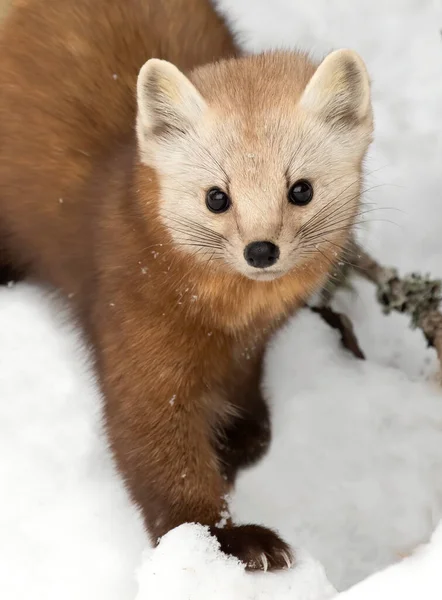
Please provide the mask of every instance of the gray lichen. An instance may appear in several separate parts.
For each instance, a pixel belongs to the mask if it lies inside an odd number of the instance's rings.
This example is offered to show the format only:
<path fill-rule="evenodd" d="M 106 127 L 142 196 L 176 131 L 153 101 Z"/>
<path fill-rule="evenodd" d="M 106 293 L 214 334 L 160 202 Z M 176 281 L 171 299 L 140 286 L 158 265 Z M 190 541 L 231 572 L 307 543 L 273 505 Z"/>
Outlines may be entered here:
<path fill-rule="evenodd" d="M 442 300 L 442 281 L 438 279 L 433 279 L 427 274 L 412 273 L 404 277 L 400 278 L 396 270 L 384 268 L 382 277 L 377 282 L 377 298 L 383 308 L 384 313 L 388 314 L 393 311 L 408 314 L 411 318 L 411 327 L 415 328 L 421 325 L 422 318 L 430 312 L 437 311 Z"/>

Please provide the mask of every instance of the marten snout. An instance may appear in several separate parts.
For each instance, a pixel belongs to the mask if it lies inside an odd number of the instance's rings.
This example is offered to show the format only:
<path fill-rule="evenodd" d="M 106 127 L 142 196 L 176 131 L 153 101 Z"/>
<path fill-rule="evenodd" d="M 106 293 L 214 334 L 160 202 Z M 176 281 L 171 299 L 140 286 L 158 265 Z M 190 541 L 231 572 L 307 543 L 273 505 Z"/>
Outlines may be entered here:
<path fill-rule="evenodd" d="M 278 261 L 280 254 L 279 247 L 268 241 L 257 241 L 248 244 L 244 251 L 244 256 L 248 264 L 256 268 L 266 268 L 272 266 Z"/>

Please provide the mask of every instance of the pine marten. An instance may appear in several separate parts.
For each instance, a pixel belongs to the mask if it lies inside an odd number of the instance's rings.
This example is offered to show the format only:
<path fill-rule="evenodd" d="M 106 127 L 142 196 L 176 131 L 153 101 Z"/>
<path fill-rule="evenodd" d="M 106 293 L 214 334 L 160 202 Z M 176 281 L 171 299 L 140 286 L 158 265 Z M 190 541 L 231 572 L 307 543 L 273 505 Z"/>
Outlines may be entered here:
<path fill-rule="evenodd" d="M 225 24 L 207 0 L 17 0 L 2 27 L 0 41 L 0 246 L 3 266 L 61 290 L 92 348 L 96 371 L 104 397 L 107 430 L 116 461 L 154 542 L 171 529 L 187 521 L 207 525 L 223 551 L 239 558 L 250 569 L 281 569 L 293 563 L 292 551 L 276 532 L 259 525 L 236 525 L 228 515 L 227 496 L 239 469 L 257 462 L 270 442 L 270 412 L 260 387 L 264 351 L 270 335 L 323 283 L 339 257 L 359 208 L 363 159 L 373 134 L 369 79 L 361 58 L 349 49 L 332 52 L 318 65 L 302 53 L 274 52 L 241 57 Z"/>

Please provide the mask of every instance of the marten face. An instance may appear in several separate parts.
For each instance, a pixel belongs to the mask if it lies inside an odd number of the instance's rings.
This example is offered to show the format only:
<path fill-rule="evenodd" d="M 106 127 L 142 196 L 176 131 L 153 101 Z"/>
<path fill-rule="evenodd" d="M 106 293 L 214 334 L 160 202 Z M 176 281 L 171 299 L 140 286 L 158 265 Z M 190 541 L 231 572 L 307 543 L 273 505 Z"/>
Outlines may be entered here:
<path fill-rule="evenodd" d="M 201 68 L 192 74 L 193 83 L 168 62 L 149 60 L 141 71 L 138 84 L 138 137 L 141 160 L 156 170 L 160 186 L 159 213 L 177 247 L 213 268 L 233 271 L 255 280 L 272 280 L 319 260 L 333 264 L 339 256 L 358 211 L 362 161 L 371 138 L 372 122 L 368 77 L 361 59 L 352 51 L 340 51 L 330 54 L 317 69 L 305 57 L 288 53 L 269 54 L 228 61 Z"/>

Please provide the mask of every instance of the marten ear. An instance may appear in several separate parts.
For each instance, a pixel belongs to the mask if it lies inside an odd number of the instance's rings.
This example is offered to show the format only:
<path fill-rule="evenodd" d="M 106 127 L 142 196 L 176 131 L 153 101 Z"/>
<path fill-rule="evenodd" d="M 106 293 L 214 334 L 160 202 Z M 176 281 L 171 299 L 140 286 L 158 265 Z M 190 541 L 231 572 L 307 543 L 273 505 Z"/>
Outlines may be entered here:
<path fill-rule="evenodd" d="M 356 52 L 344 49 L 333 52 L 327 56 L 319 66 L 308 84 L 300 100 L 301 107 L 307 111 L 314 114 L 332 125 L 351 128 L 367 120 L 371 120 L 371 105 L 369 77 L 364 63 Z"/>
<path fill-rule="evenodd" d="M 149 59 L 140 71 L 137 84 L 137 99 L 138 107 L 137 130 L 139 142 L 142 148 L 148 139 L 157 138 L 167 138 L 185 133 L 197 123 L 206 107 L 206 103 L 194 86 L 181 71 L 172 64 L 166 61 L 157 59 Z"/>

